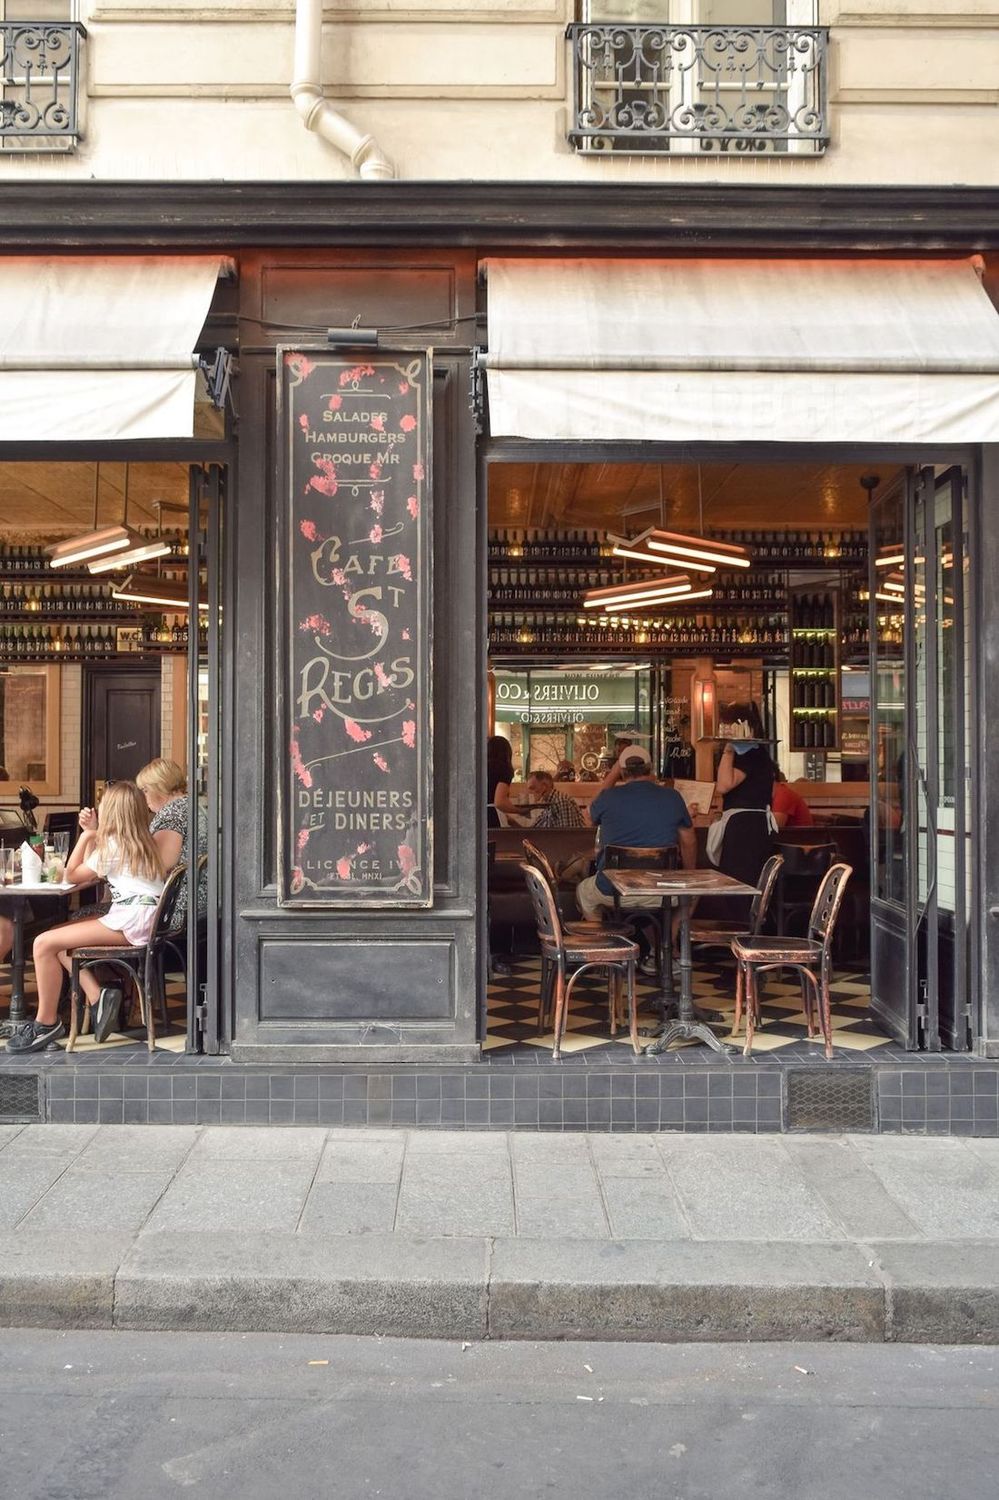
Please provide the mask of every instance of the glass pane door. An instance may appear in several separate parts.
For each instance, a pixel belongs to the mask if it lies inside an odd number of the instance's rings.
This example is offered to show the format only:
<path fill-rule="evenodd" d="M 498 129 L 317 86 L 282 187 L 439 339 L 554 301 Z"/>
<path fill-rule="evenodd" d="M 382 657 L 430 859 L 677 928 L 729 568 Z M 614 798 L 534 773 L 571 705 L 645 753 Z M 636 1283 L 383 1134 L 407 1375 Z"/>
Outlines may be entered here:
<path fill-rule="evenodd" d="M 966 1050 L 970 1045 L 970 986 L 971 832 L 969 631 L 971 602 L 964 474 L 960 469 L 908 471 L 905 481 L 875 503 L 871 522 L 872 664 L 872 1009 L 907 1048 Z"/>

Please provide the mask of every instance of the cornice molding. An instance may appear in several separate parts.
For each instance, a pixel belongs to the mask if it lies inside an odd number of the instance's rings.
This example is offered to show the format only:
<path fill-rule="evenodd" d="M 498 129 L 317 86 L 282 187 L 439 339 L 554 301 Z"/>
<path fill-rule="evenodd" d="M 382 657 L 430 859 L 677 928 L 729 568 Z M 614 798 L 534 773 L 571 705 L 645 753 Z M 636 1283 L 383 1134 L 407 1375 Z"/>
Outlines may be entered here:
<path fill-rule="evenodd" d="M 757 251 L 852 250 L 889 252 L 999 249 L 999 187 L 698 185 L 481 182 L 316 183 L 295 181 L 230 183 L 182 182 L 6 181 L 0 218 L 0 251 L 190 248 L 232 250 L 275 247 L 426 246 L 550 250 Z"/>

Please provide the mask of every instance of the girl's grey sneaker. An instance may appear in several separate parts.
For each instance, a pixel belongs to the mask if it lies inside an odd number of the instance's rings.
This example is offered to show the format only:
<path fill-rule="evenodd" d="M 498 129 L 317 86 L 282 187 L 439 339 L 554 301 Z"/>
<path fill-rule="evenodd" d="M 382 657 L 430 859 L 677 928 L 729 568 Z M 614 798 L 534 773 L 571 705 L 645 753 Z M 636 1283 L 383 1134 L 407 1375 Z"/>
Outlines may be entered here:
<path fill-rule="evenodd" d="M 19 1026 L 7 1042 L 7 1051 L 13 1053 L 31 1053 L 41 1051 L 54 1044 L 66 1035 L 65 1027 L 61 1021 L 57 1020 L 53 1023 L 40 1025 L 35 1021 L 28 1021 Z"/>
<path fill-rule="evenodd" d="M 123 996 L 120 988 L 108 986 L 102 988 L 94 1009 L 94 1039 L 97 1044 L 103 1043 L 111 1033 L 117 1029 Z"/>

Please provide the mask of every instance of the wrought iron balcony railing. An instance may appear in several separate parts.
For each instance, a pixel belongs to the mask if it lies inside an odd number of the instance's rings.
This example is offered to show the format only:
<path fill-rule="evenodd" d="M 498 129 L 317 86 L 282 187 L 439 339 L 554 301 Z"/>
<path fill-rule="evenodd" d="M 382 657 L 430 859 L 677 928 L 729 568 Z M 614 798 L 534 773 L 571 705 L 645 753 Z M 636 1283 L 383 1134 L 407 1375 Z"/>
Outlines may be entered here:
<path fill-rule="evenodd" d="M 73 149 L 80 136 L 80 93 L 82 45 L 87 33 L 80 23 L 0 22 L 0 151 L 36 151 Z"/>
<path fill-rule="evenodd" d="M 668 152 L 782 152 L 818 155 L 828 143 L 826 88 L 827 28 L 768 26 L 689 26 L 604 22 L 571 24 L 566 31 L 573 48 L 575 98 L 569 141 L 579 151 L 641 154 Z"/>

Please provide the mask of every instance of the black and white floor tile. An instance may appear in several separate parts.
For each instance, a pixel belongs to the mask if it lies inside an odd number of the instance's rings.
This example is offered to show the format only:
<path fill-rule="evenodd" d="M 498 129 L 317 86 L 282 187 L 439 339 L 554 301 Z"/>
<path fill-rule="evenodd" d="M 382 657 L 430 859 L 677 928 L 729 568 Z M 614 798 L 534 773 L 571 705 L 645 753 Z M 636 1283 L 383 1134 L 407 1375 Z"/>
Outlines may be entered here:
<path fill-rule="evenodd" d="M 540 959 L 533 956 L 512 959 L 509 974 L 497 975 L 489 984 L 487 1035 L 483 1048 L 491 1054 L 528 1049 L 551 1050 L 553 1031 L 537 1032 Z M 599 974 L 583 975 L 574 990 L 562 1047 L 563 1053 L 589 1052 L 631 1045 L 626 1026 L 612 1040 L 609 1029 L 605 982 Z M 799 1047 L 808 1042 L 798 983 L 788 972 L 786 979 L 776 974 L 765 977 L 761 1001 L 762 1027 L 755 1032 L 754 1053 L 764 1053 Z M 869 981 L 866 973 L 838 973 L 831 994 L 835 1047 L 850 1052 L 865 1052 L 889 1044 L 890 1040 L 869 1017 Z M 721 1013 L 727 1023 L 716 1028 L 720 1039 L 729 1034 L 734 1016 L 735 977 L 731 964 L 698 959 L 694 974 L 694 1000 L 701 1009 Z M 655 1029 L 656 983 L 640 975 L 638 986 L 641 1028 Z"/>

